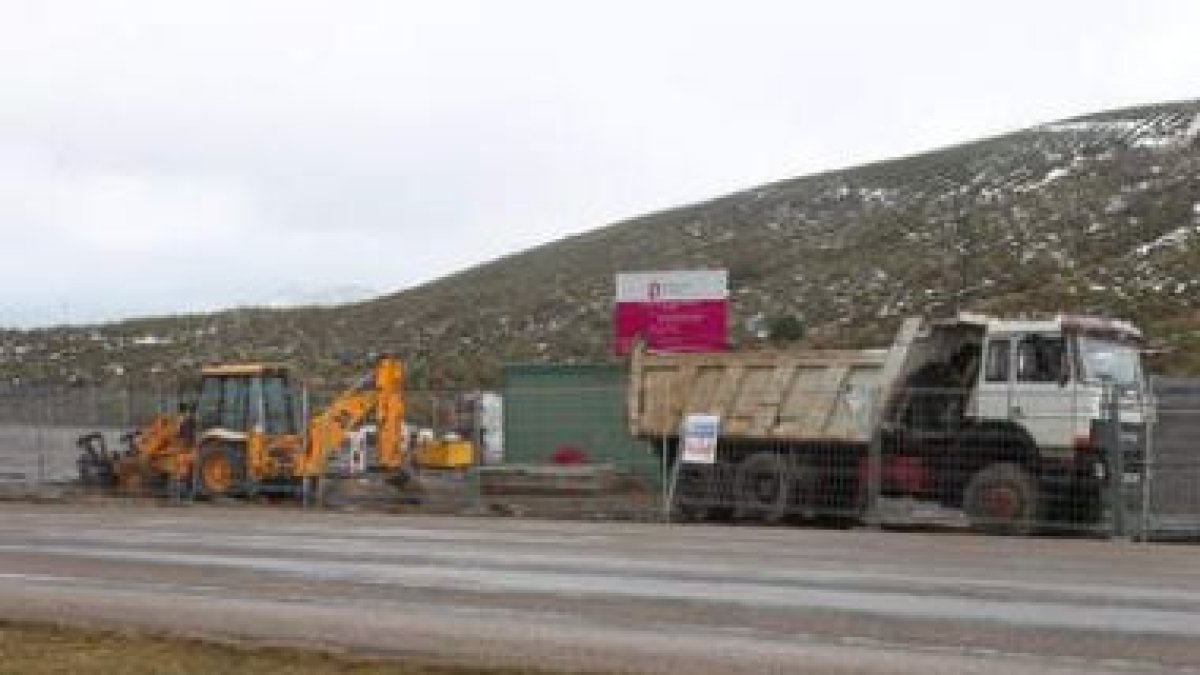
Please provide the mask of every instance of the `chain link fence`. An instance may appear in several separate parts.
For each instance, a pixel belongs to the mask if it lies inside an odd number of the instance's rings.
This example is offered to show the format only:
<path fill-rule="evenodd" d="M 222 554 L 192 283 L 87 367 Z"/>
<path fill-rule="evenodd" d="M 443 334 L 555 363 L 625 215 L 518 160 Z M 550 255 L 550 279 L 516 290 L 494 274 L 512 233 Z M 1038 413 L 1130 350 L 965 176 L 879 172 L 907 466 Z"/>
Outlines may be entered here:
<path fill-rule="evenodd" d="M 657 443 L 631 437 L 625 417 L 626 387 L 622 379 L 600 369 L 591 372 L 563 371 L 559 369 L 526 367 L 504 390 L 504 463 L 479 470 L 479 500 L 482 508 L 490 512 L 568 516 L 655 519 L 662 515 L 662 496 L 667 470 Z"/>
<path fill-rule="evenodd" d="M 714 454 L 699 453 L 698 463 L 678 462 L 688 441 L 675 434 L 656 439 L 667 451 L 674 470 L 669 487 L 674 514 L 686 520 L 859 524 L 898 527 L 966 527 L 996 533 L 1072 533 L 1140 538 L 1200 537 L 1200 381 L 1157 380 L 1152 396 L 1108 386 L 1101 395 L 1054 383 L 1043 390 L 912 388 L 892 396 L 884 407 L 874 405 L 881 392 L 792 388 L 789 395 L 812 404 L 780 405 L 769 393 L 723 392 L 726 401 L 758 401 L 725 413 Z M 779 410 L 788 410 L 791 418 L 779 419 Z M 655 403 L 673 410 L 671 401 Z"/>
<path fill-rule="evenodd" d="M 973 399 L 968 391 L 949 388 L 908 389 L 882 406 L 877 403 L 886 395 L 878 391 L 792 389 L 789 394 L 812 405 L 784 406 L 795 416 L 786 420 L 769 417 L 780 406 L 765 402 L 766 418 L 754 418 L 760 411 L 746 410 L 722 420 L 722 432 L 713 464 L 680 464 L 674 479 L 674 500 L 682 517 L 693 519 L 760 520 L 775 522 L 825 522 L 887 526 L 967 526 L 998 532 L 1025 533 L 1047 528 L 1092 529 L 1103 523 L 1106 485 L 1103 451 L 1093 440 L 1087 420 L 1082 428 L 1074 411 L 1057 409 L 1050 401 L 1025 401 L 1021 422 L 980 417 L 978 409 L 997 403 Z"/>
<path fill-rule="evenodd" d="M 424 511 L 587 517 L 657 517 L 662 469 L 646 445 L 630 438 L 621 419 L 622 386 L 551 392 L 543 389 L 508 392 L 516 403 L 507 414 L 496 393 L 471 390 L 409 390 L 405 392 L 404 438 L 411 455 L 419 443 L 452 439 L 468 441 L 473 451 L 468 470 L 438 466 L 410 466 L 410 472 L 419 476 L 419 498 Z M 28 387 L 0 392 L 0 496 L 25 497 L 53 493 L 78 481 L 81 437 L 98 432 L 107 450 L 124 453 L 130 446 L 131 432 L 144 428 L 157 415 L 178 413 L 184 400 L 177 387 L 148 388 Z M 326 506 L 378 507 L 396 503 L 398 492 L 370 476 L 367 468 L 376 464 L 375 429 L 370 420 L 328 456 L 323 490 L 315 497 Z M 335 388 L 307 387 L 294 392 L 296 422 L 322 412 L 343 390 Z M 164 488 L 159 496 L 180 497 Z M 511 433 L 505 433 L 505 422 L 511 422 Z"/>
<path fill-rule="evenodd" d="M 844 391 L 795 390 L 815 402 L 790 419 L 775 419 L 778 410 L 764 390 L 758 405 L 723 418 L 712 464 L 679 462 L 688 441 L 677 426 L 668 433 L 636 436 L 631 430 L 625 380 L 547 384 L 527 377 L 497 393 L 446 391 L 406 391 L 406 432 L 468 439 L 476 450 L 470 470 L 424 470 L 427 500 L 447 512 L 756 523 L 807 523 L 893 527 L 964 527 L 1008 533 L 1051 532 L 1142 538 L 1200 536 L 1200 380 L 1156 379 L 1151 397 L 1137 398 L 1111 387 L 1098 403 L 1053 384 L 1040 393 L 921 388 L 890 396 L 887 405 L 876 405 L 884 394 L 868 389 Z M 28 388 L 0 392 L 0 482 L 11 493 L 32 493 L 39 486 L 67 484 L 77 477 L 78 436 L 99 430 L 113 449 L 121 447 L 121 436 L 159 414 L 178 411 L 180 400 L 170 388 Z M 330 460 L 331 478 L 357 478 L 337 452 Z M 308 391 L 309 412 L 320 410 L 336 394 L 332 391 Z"/>
<path fill-rule="evenodd" d="M 119 448 L 124 433 L 159 413 L 177 410 L 178 396 L 168 389 L 138 389 L 111 387 L 24 387 L 0 390 L 0 477 L 11 493 L 25 485 L 32 491 L 37 485 L 60 485 L 74 481 L 78 475 L 76 460 L 80 451 L 76 441 L 85 433 L 100 432 L 109 448 Z"/>
<path fill-rule="evenodd" d="M 1135 486 L 1134 533 L 1159 538 L 1177 537 L 1200 538 L 1200 379 L 1166 378 L 1152 378 L 1155 414 L 1144 444 L 1145 452 L 1141 466 L 1135 465 L 1135 471 L 1145 479 L 1141 484 Z"/>

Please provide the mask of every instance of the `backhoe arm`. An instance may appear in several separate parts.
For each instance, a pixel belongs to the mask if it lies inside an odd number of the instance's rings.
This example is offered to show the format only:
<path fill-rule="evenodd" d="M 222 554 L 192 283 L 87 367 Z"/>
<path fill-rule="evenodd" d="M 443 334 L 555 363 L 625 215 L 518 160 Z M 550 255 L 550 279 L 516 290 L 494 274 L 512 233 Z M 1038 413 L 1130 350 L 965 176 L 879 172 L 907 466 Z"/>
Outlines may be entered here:
<path fill-rule="evenodd" d="M 402 367 L 393 357 L 382 357 L 376 365 L 373 374 L 351 389 L 341 394 L 324 410 L 308 422 L 307 443 L 299 473 L 305 477 L 323 476 L 329 453 L 342 444 L 348 433 L 373 416 L 378 430 L 378 467 L 386 471 L 395 471 L 401 469 L 404 461 L 400 441 L 404 407 L 401 391 Z"/>

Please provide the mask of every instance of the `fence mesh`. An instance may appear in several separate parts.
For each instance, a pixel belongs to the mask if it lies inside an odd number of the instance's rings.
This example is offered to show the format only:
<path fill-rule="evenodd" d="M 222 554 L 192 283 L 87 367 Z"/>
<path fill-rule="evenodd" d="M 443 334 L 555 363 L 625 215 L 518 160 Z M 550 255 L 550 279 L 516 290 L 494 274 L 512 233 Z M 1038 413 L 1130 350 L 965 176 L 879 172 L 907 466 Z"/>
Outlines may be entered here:
<path fill-rule="evenodd" d="M 673 502 L 682 518 L 763 521 L 808 521 L 826 519 L 884 525 L 967 525 L 993 533 L 1076 532 L 1152 537 L 1172 533 L 1200 534 L 1200 456 L 1195 443 L 1200 427 L 1200 387 L 1193 381 L 1159 381 L 1152 396 L 1111 386 L 1103 390 L 1054 383 L 1038 388 L 995 389 L 911 388 L 891 396 L 885 406 L 853 405 L 849 392 L 812 389 L 791 392 L 803 404 L 787 406 L 745 391 L 728 397 L 757 404 L 726 411 L 713 464 L 680 464 L 673 481 Z M 674 455 L 681 440 L 676 436 L 663 439 Z M 858 401 L 873 400 L 880 392 L 857 393 Z"/>
<path fill-rule="evenodd" d="M 10 481 L 58 483 L 74 480 L 77 476 L 78 438 L 85 433 L 100 432 L 110 448 L 120 447 L 122 434 L 159 413 L 176 410 L 178 406 L 178 395 L 165 389 L 89 388 L 30 388 L 0 390 L 0 474 Z"/>
<path fill-rule="evenodd" d="M 1200 533 L 1200 379 L 1156 378 L 1153 382 L 1155 417 L 1145 443 L 1146 451 L 1144 461 L 1144 491 L 1139 493 L 1139 517 L 1135 522 L 1149 534 L 1194 536 Z"/>
<path fill-rule="evenodd" d="M 725 415 L 713 464 L 679 462 L 685 442 L 677 425 L 657 433 L 634 432 L 630 424 L 626 385 L 508 388 L 502 406 L 485 415 L 480 392 L 406 391 L 407 431 L 467 439 L 476 450 L 470 471 L 422 471 L 430 500 L 453 510 L 557 516 L 661 518 L 731 522 L 965 526 L 996 532 L 1073 532 L 1140 537 L 1200 535 L 1200 380 L 1156 379 L 1150 396 L 1134 397 L 1109 389 L 1099 401 L 1068 394 L 1069 387 L 1050 382 L 1040 394 L 924 387 L 888 397 L 877 391 L 799 391 L 816 403 L 784 419 L 764 391 L 757 407 Z M 112 448 L 120 447 L 122 434 L 147 423 L 155 414 L 178 411 L 180 398 L 172 388 L 19 388 L 0 392 L 0 482 L 11 487 L 66 483 L 77 478 L 78 436 L 100 431 Z M 308 391 L 309 411 L 320 410 L 336 392 Z M 335 453 L 329 473 L 354 478 Z M 663 408 L 684 410 L 683 401 L 657 401 Z"/>

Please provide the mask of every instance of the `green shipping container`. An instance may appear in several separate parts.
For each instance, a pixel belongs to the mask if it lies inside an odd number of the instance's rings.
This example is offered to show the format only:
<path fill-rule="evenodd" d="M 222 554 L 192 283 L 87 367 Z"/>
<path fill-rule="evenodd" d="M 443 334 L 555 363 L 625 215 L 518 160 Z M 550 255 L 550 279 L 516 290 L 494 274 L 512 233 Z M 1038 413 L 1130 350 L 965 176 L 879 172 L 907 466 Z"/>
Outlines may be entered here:
<path fill-rule="evenodd" d="M 610 364 L 555 365 L 522 365 L 506 365 L 503 372 L 505 462 L 513 464 L 542 464 L 582 462 L 590 464 L 612 464 L 658 486 L 662 470 L 659 459 L 648 444 L 630 436 L 626 419 L 627 372 L 622 366 Z"/>

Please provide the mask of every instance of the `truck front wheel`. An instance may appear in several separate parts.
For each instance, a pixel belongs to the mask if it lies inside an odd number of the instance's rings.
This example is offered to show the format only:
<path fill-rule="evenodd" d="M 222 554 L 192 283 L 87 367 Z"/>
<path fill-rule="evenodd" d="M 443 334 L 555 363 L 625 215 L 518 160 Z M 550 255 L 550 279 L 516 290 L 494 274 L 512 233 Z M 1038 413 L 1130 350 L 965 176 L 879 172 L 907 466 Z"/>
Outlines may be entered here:
<path fill-rule="evenodd" d="M 1000 462 L 989 465 L 972 476 L 965 489 L 963 499 L 963 508 L 973 527 L 984 531 L 1005 534 L 1027 534 L 1033 531 L 1037 523 L 1039 497 L 1036 479 L 1019 464 Z"/>

